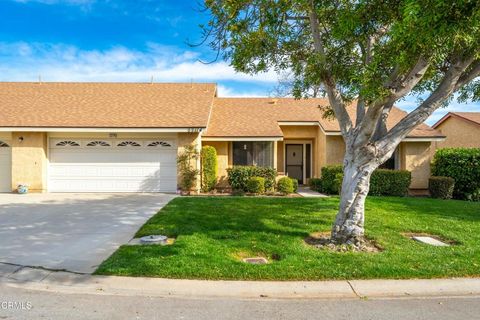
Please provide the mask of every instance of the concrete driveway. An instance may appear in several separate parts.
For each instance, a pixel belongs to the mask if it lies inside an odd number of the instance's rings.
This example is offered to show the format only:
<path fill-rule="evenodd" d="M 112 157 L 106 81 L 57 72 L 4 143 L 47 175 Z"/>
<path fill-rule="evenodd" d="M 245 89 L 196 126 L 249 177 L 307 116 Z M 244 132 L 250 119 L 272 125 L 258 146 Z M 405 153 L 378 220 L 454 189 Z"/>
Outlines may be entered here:
<path fill-rule="evenodd" d="M 10 194 L 0 194 L 0 262 L 16 264 L 26 266 L 38 266 L 51 269 L 64 269 L 70 271 L 86 273 L 92 273 L 100 263 L 113 253 L 121 245 L 127 243 L 144 223 L 176 195 L 170 194 L 30 194 L 26 195 Z"/>

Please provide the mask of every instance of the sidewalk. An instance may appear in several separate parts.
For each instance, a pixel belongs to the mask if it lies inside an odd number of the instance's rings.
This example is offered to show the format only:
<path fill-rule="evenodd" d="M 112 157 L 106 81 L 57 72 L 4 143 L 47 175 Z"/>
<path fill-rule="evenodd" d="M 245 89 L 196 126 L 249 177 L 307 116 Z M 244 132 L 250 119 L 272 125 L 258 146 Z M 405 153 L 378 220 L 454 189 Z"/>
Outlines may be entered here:
<path fill-rule="evenodd" d="M 35 290 L 53 291 L 64 293 L 99 294 L 130 296 L 183 297 L 256 299 L 260 298 L 269 299 L 337 299 L 426 297 L 480 296 L 480 278 L 465 278 L 422 280 L 378 280 L 324 281 L 219 281 L 195 280 L 183 280 L 137 277 L 97 276 L 56 271 L 8 265 L 0 265 L 0 286 L 9 286 Z"/>

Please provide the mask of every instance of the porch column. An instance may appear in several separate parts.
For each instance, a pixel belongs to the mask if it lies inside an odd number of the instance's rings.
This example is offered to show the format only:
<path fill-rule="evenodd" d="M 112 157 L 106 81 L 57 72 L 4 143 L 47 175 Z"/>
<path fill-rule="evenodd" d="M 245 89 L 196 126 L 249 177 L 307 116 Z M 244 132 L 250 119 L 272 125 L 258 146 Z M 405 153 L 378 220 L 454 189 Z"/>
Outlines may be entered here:
<path fill-rule="evenodd" d="M 273 143 L 273 167 L 278 170 L 278 160 L 277 153 L 278 147 L 278 143 L 279 142 L 275 141 Z"/>

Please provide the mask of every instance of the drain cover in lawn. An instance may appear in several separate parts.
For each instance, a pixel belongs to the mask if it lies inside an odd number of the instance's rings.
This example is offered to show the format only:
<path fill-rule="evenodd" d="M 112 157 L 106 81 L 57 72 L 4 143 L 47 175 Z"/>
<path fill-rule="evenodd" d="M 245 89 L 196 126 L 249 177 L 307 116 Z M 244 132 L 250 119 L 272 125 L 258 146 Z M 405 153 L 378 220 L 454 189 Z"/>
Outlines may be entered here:
<path fill-rule="evenodd" d="M 424 243 L 429 245 L 436 246 L 448 246 L 450 245 L 434 238 L 426 236 L 413 236 L 412 239 L 416 240 L 416 241 Z"/>
<path fill-rule="evenodd" d="M 252 264 L 259 265 L 266 264 L 268 263 L 267 259 L 266 259 L 262 257 L 253 257 L 251 258 L 244 258 L 243 261 L 247 263 Z"/>

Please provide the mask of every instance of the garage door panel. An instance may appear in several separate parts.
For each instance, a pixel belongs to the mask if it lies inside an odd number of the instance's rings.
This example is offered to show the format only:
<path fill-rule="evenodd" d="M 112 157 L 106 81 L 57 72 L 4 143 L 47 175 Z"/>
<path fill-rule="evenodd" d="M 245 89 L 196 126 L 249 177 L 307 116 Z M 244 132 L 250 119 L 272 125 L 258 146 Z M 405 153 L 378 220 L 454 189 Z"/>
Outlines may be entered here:
<path fill-rule="evenodd" d="M 87 143 L 75 140 L 80 146 L 50 148 L 49 187 L 50 192 L 175 192 L 177 183 L 176 152 L 175 148 L 153 147 L 121 147 L 89 148 L 80 147 Z M 147 146 L 147 144 L 139 141 L 141 145 Z"/>

